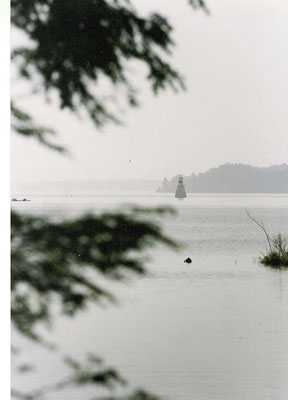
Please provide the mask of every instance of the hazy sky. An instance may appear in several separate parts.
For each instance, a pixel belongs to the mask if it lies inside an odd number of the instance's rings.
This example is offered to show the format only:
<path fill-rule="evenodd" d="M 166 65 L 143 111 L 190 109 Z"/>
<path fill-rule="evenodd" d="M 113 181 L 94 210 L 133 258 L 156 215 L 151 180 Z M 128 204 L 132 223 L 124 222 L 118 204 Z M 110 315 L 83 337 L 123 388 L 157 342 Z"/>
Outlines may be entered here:
<path fill-rule="evenodd" d="M 151 94 L 139 71 L 138 86 L 142 93 L 140 108 L 127 110 L 124 116 L 125 124 L 120 127 L 111 124 L 100 132 L 88 120 L 80 119 L 68 112 L 59 112 L 56 107 L 46 104 L 42 97 L 22 97 L 21 103 L 26 110 L 31 111 L 38 121 L 56 128 L 59 133 L 58 142 L 64 143 L 70 151 L 71 157 L 61 156 L 29 140 L 13 135 L 12 144 L 12 178 L 16 181 L 91 179 L 123 179 L 138 178 L 149 179 L 171 177 L 179 173 L 187 175 L 193 172 L 199 172 L 226 162 L 248 163 L 259 167 L 288 162 L 288 0 L 206 0 L 212 12 L 209 17 L 202 12 L 196 12 L 188 5 L 188 1 L 162 0 L 137 0 L 138 8 L 146 12 L 158 10 L 168 17 L 174 28 L 173 36 L 176 44 L 171 62 L 186 78 L 187 91 L 177 94 L 165 92 L 156 97 Z M 13 81 L 11 90 L 21 97 L 25 90 Z"/>

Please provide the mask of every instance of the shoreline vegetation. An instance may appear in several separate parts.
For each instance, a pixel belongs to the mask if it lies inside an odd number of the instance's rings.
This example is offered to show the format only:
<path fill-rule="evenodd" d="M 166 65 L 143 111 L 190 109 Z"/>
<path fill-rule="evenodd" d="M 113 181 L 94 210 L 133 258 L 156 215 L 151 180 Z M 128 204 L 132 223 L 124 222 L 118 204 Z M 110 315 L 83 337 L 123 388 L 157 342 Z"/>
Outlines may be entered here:
<path fill-rule="evenodd" d="M 270 236 L 265 227 L 263 223 L 257 220 L 249 214 L 250 213 L 246 210 L 247 215 L 254 223 L 258 225 L 260 229 L 262 229 L 265 234 L 269 248 L 264 255 L 263 253 L 259 258 L 260 263 L 266 266 L 282 269 L 280 268 L 288 268 L 288 237 L 280 232 L 274 236 Z"/>
<path fill-rule="evenodd" d="M 183 176 L 186 193 L 268 193 L 288 193 L 288 164 L 277 165 L 273 165 L 269 167 L 255 167 L 250 165 L 238 164 L 231 164 L 227 163 L 216 168 L 212 168 L 203 173 L 197 174 L 193 173 L 189 176 Z M 175 193 L 178 182 L 179 175 L 175 175 L 170 181 L 166 178 L 162 181 L 162 185 L 158 188 L 158 192 L 165 193 L 171 192 Z"/>

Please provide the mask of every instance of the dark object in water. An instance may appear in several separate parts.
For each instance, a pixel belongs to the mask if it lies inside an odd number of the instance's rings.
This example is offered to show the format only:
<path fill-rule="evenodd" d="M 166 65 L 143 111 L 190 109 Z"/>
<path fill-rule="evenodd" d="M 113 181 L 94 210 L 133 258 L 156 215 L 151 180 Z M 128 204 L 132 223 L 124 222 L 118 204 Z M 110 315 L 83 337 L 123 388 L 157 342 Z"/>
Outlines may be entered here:
<path fill-rule="evenodd" d="M 192 263 L 191 257 L 190 259 L 189 257 L 183 261 L 186 263 Z"/>
<path fill-rule="evenodd" d="M 178 185 L 176 190 L 175 197 L 178 198 L 185 198 L 187 197 L 183 182 L 183 177 L 179 177 Z"/>
<path fill-rule="evenodd" d="M 26 201 L 30 201 L 30 199 L 25 199 L 27 198 L 21 199 L 12 198 L 13 203 L 14 202 L 19 201 L 17 202 L 21 201 L 26 202 Z"/>

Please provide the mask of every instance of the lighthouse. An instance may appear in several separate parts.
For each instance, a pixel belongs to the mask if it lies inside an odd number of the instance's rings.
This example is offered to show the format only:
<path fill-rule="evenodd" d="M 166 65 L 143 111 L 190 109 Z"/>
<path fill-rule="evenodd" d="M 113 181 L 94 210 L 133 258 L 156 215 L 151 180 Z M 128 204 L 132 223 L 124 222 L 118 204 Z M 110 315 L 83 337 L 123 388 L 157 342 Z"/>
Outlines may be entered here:
<path fill-rule="evenodd" d="M 176 198 L 181 198 L 179 199 L 185 198 L 187 197 L 185 189 L 183 182 L 183 178 L 184 177 L 180 176 L 178 182 L 178 184 L 175 195 Z"/>

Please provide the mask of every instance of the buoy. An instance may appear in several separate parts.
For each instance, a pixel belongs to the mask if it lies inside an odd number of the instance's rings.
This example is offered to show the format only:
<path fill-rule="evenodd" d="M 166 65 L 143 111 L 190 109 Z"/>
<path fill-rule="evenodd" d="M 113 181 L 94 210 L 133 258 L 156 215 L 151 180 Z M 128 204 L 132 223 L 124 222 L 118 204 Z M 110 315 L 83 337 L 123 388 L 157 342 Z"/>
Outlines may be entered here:
<path fill-rule="evenodd" d="M 183 178 L 181 175 L 178 179 L 178 184 L 175 195 L 176 198 L 182 199 L 187 197 L 183 182 Z"/>

